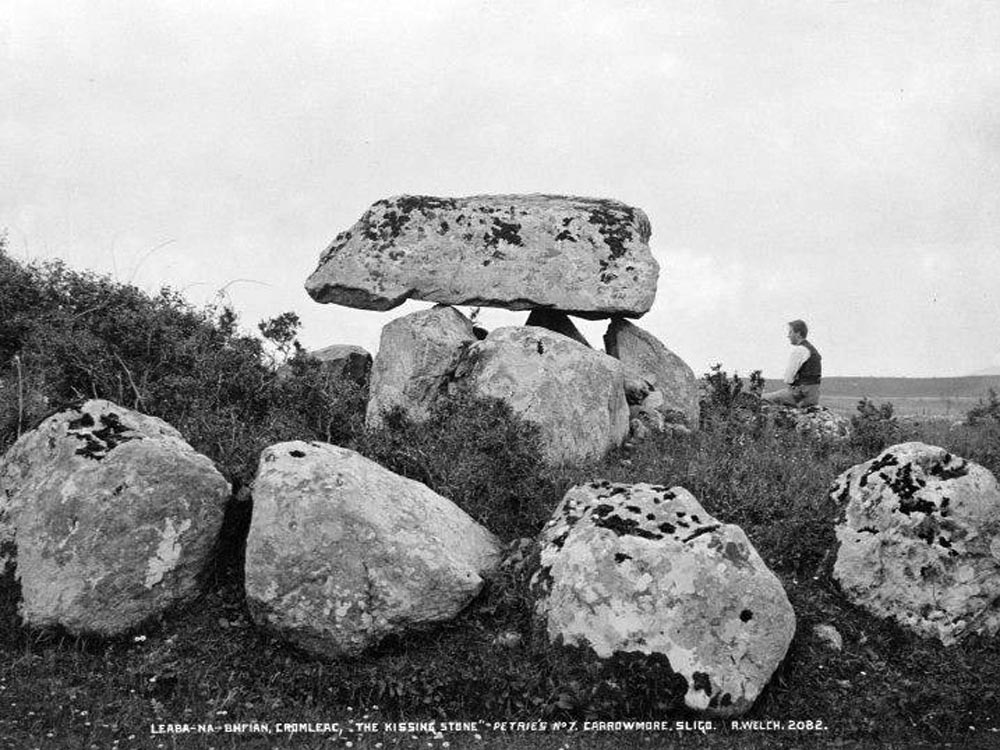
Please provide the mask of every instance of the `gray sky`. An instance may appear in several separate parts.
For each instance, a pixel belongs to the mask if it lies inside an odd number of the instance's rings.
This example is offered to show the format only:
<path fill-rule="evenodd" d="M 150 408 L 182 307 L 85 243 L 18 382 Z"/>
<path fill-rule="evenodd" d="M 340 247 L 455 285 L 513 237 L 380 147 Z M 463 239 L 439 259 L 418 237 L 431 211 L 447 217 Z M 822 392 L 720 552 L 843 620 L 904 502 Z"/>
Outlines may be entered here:
<path fill-rule="evenodd" d="M 382 324 L 425 303 L 376 314 L 311 302 L 302 287 L 325 245 L 378 198 L 404 193 L 460 196 L 479 193 L 546 192 L 615 198 L 640 207 L 650 216 L 661 273 L 656 306 L 639 322 L 702 373 L 712 364 L 779 377 L 787 355 L 786 320 L 805 318 L 830 375 L 952 375 L 1000 364 L 1000 2 L 978 2 L 583 2 L 534 0 L 383 2 L 131 2 L 6 0 L 0 9 L 0 216 L 15 258 L 63 258 L 153 290 L 166 283 L 198 304 L 225 293 L 247 326 L 289 309 L 301 314 L 306 347 L 355 342 L 375 351 Z M 526 314 L 485 313 L 487 325 L 521 322 Z M 583 330 L 599 346 L 602 325 L 586 324 Z"/>

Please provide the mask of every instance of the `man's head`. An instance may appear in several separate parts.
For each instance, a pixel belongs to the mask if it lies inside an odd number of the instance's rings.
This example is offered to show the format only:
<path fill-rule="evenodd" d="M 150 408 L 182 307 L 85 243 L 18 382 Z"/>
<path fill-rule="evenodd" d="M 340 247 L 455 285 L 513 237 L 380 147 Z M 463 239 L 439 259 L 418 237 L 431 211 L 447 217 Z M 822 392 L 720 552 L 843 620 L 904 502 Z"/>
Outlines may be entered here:
<path fill-rule="evenodd" d="M 795 345 L 806 339 L 808 334 L 808 328 L 805 322 L 801 320 L 794 320 L 788 323 L 788 337 L 790 342 Z"/>

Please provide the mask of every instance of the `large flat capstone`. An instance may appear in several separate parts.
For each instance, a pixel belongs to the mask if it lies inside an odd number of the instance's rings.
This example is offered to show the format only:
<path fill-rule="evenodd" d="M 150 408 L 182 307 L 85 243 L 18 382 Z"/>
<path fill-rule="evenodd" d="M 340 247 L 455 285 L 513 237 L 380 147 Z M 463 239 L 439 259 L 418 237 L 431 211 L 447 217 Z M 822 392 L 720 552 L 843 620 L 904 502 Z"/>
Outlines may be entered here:
<path fill-rule="evenodd" d="M 649 220 L 641 210 L 613 200 L 551 195 L 503 195 L 450 198 L 405 195 L 375 202 L 352 228 L 339 234 L 323 253 L 317 269 L 306 282 L 306 290 L 316 301 L 372 310 L 390 310 L 410 298 L 454 305 L 490 306 L 516 310 L 551 308 L 592 319 L 616 316 L 639 317 L 650 309 L 655 296 L 659 268 L 647 245 L 650 234 Z"/>

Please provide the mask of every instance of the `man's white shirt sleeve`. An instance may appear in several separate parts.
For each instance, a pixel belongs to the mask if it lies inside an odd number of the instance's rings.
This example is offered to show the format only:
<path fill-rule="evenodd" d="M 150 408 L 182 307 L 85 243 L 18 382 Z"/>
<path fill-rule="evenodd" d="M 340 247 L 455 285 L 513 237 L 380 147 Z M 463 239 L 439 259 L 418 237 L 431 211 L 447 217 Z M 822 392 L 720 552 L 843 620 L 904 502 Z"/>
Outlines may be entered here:
<path fill-rule="evenodd" d="M 794 344 L 784 378 L 784 382 L 789 385 L 793 383 L 800 368 L 808 359 L 810 355 L 809 349 L 804 346 Z"/>

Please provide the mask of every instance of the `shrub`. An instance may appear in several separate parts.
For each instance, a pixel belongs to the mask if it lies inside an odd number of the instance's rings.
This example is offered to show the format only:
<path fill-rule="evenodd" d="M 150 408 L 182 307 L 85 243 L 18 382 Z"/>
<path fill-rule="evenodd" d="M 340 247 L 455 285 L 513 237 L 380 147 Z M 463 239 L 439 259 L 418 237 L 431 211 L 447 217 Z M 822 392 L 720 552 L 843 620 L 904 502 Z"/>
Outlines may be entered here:
<path fill-rule="evenodd" d="M 1000 396 L 994 388 L 990 387 L 987 392 L 986 399 L 980 398 L 976 406 L 971 408 L 966 415 L 965 424 L 973 426 L 990 423 L 1000 424 Z"/>
<path fill-rule="evenodd" d="M 878 405 L 867 398 L 863 398 L 858 404 L 857 413 L 851 417 L 852 430 L 851 445 L 871 455 L 877 454 L 887 447 L 900 441 L 902 430 L 893 413 L 893 406 L 889 401 Z"/>
<path fill-rule="evenodd" d="M 565 483 L 543 463 L 539 428 L 514 416 L 508 404 L 498 399 L 480 399 L 465 395 L 447 395 L 439 399 L 432 408 L 429 419 L 416 425 L 399 410 L 387 414 L 384 427 L 366 433 L 359 446 L 361 452 L 395 472 L 420 481 L 457 504 L 477 521 L 505 540 L 534 535 L 548 518 L 565 490 Z"/>

